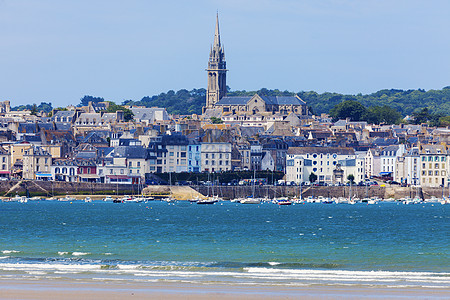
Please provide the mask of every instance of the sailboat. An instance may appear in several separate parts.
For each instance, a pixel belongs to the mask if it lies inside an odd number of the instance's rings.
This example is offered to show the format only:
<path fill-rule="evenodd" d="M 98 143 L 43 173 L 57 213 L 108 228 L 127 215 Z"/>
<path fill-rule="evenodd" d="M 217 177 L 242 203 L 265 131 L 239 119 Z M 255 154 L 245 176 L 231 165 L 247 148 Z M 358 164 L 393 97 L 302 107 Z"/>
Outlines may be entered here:
<path fill-rule="evenodd" d="M 260 204 L 261 200 L 259 198 L 255 198 L 255 193 L 256 175 L 256 170 L 254 170 L 253 184 L 252 189 L 252 196 L 247 198 L 240 201 L 241 204 Z"/>
<path fill-rule="evenodd" d="M 162 199 L 162 200 L 167 202 L 168 203 L 174 203 L 176 200 L 172 195 L 171 182 L 172 184 L 171 179 L 171 172 L 169 172 L 169 185 L 170 195 L 167 197 Z"/>

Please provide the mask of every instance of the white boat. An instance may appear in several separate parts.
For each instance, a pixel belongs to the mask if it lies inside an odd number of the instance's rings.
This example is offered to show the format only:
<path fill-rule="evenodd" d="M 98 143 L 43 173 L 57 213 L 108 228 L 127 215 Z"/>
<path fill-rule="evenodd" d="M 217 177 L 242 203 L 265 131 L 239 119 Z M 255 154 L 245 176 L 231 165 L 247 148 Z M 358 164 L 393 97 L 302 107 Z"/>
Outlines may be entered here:
<path fill-rule="evenodd" d="M 103 198 L 103 201 L 108 202 L 112 202 L 114 199 L 110 196 L 106 196 L 108 197 Z"/>
<path fill-rule="evenodd" d="M 239 202 L 242 204 L 260 204 L 261 200 L 257 198 L 246 198 L 248 199 L 244 199 Z"/>
<path fill-rule="evenodd" d="M 91 197 L 87 196 L 84 200 L 84 202 L 92 202 L 92 201 Z"/>
<path fill-rule="evenodd" d="M 64 201 L 62 202 L 71 201 L 75 201 L 76 199 L 67 195 L 66 196 L 62 198 L 58 198 L 58 201 Z"/>
<path fill-rule="evenodd" d="M 173 203 L 177 200 L 171 196 L 168 197 L 162 199 L 162 201 L 164 201 L 168 203 Z"/>

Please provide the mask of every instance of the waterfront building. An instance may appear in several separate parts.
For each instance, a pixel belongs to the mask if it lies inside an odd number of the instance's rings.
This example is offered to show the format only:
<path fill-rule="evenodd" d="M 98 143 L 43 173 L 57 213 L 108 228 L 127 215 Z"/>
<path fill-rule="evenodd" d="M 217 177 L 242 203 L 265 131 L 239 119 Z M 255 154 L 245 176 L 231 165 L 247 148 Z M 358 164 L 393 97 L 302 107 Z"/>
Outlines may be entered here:
<path fill-rule="evenodd" d="M 176 172 L 176 173 L 188 171 L 188 157 L 187 157 L 189 141 L 186 136 L 179 134 L 174 134 L 170 135 L 163 135 L 161 140 L 162 146 L 168 151 L 164 153 L 165 157 L 163 157 L 164 163 L 162 166 L 162 171 L 165 172 Z"/>
<path fill-rule="evenodd" d="M 201 143 L 201 172 L 214 172 L 231 171 L 231 143 L 219 142 L 214 143 L 214 142 L 209 143 L 203 142 L 205 143 Z"/>
<path fill-rule="evenodd" d="M 261 170 L 275 171 L 275 161 L 273 157 L 272 156 L 271 151 L 267 150 L 263 150 L 262 152 L 261 165 Z"/>
<path fill-rule="evenodd" d="M 119 183 L 138 184 L 144 182 L 146 173 L 149 173 L 148 158 L 148 153 L 147 149 L 141 146 L 117 146 L 103 158 L 101 163 L 97 166 L 99 179 L 101 182 L 110 183 Z"/>
<path fill-rule="evenodd" d="M 367 152 L 364 159 L 365 161 L 365 170 L 366 176 L 367 178 L 371 178 L 373 176 L 379 176 L 381 167 L 380 156 L 378 149 L 374 148 L 370 148 Z"/>
<path fill-rule="evenodd" d="M 439 187 L 448 186 L 448 182 L 449 178 L 448 171 L 449 168 L 448 163 L 449 148 L 446 144 L 436 145 L 428 144 L 424 145 L 419 143 L 419 151 L 421 167 L 421 174 L 420 178 L 422 187 Z"/>
<path fill-rule="evenodd" d="M 10 166 L 12 169 L 12 167 L 18 160 L 22 161 L 25 151 L 31 148 L 33 146 L 28 142 L 18 142 L 11 144 L 7 144 L 6 147 L 11 156 L 10 159 Z"/>
<path fill-rule="evenodd" d="M 9 153 L 7 150 L 0 146 L 0 178 L 8 178 L 9 180 L 11 173 L 11 167 L 10 158 L 11 158 Z"/>
<path fill-rule="evenodd" d="M 286 181 L 298 183 L 309 181 L 309 177 L 312 172 L 317 176 L 317 181 L 329 184 L 346 183 L 348 175 L 353 175 L 356 183 L 363 181 L 365 176 L 364 165 L 364 158 L 358 157 L 353 148 L 337 147 L 292 147 L 288 149 L 286 167 Z M 339 173 L 339 177 L 335 176 Z"/>
<path fill-rule="evenodd" d="M 379 175 L 383 176 L 392 177 L 393 179 L 395 172 L 396 174 L 396 168 L 397 158 L 402 156 L 405 153 L 406 149 L 404 144 L 399 144 L 401 145 L 393 145 L 382 148 L 380 152 L 380 173 Z"/>
<path fill-rule="evenodd" d="M 36 146 L 33 146 L 24 151 L 23 156 L 23 179 L 52 180 L 51 170 L 52 158 L 50 154 L 40 147 Z"/>
<path fill-rule="evenodd" d="M 188 172 L 193 172 L 195 173 L 200 172 L 201 168 L 201 145 L 199 142 L 190 139 L 189 141 L 188 150 Z"/>
<path fill-rule="evenodd" d="M 52 179 L 56 181 L 77 182 L 78 180 L 78 167 L 77 162 L 71 159 L 56 159 L 58 160 L 54 160 L 51 167 L 51 171 Z"/>
<path fill-rule="evenodd" d="M 413 147 L 407 150 L 403 156 L 397 158 L 396 172 L 393 179 L 398 182 L 404 185 L 420 185 L 421 171 L 421 166 L 419 148 L 417 147 Z"/>
<path fill-rule="evenodd" d="M 237 148 L 240 154 L 240 169 L 243 170 L 250 170 L 251 168 L 251 153 L 250 146 L 246 143 L 242 143 L 237 145 Z"/>

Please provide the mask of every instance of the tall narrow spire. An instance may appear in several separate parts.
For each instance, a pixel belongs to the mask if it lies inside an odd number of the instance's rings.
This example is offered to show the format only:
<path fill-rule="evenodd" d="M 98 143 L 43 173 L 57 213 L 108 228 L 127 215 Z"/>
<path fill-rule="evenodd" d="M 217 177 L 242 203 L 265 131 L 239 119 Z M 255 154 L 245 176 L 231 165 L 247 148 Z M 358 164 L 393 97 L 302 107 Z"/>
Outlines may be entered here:
<path fill-rule="evenodd" d="M 220 44 L 220 39 L 219 24 L 218 13 L 217 11 L 216 18 L 216 25 L 215 29 L 214 44 L 214 48 L 215 48 L 219 49 L 221 45 Z"/>
<path fill-rule="evenodd" d="M 216 24 L 215 28 L 214 41 L 211 50 L 209 58 L 207 71 L 208 75 L 208 81 L 206 103 L 206 108 L 213 108 L 215 103 L 217 103 L 222 97 L 226 96 L 226 71 L 227 73 L 224 51 L 220 39 L 219 25 L 218 12 L 216 15 Z"/>

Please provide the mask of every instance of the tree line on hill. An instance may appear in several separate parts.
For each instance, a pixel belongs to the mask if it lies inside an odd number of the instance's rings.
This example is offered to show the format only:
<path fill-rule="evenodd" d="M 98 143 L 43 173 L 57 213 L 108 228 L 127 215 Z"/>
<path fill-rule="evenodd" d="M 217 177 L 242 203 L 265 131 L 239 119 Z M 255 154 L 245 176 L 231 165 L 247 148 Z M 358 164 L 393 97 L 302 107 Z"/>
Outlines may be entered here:
<path fill-rule="evenodd" d="M 287 91 L 273 90 L 263 88 L 257 91 L 232 91 L 227 87 L 229 96 L 251 96 L 257 93 L 264 96 L 286 96 L 297 95 L 306 102 L 311 113 L 318 115 L 322 113 L 328 113 L 334 119 L 340 119 L 349 118 L 354 121 L 364 121 L 377 124 L 381 123 L 392 124 L 401 122 L 403 117 L 412 115 L 414 123 L 428 122 L 432 125 L 445 125 L 450 124 L 450 85 L 440 90 L 430 90 L 426 91 L 422 89 L 412 90 L 386 89 L 370 94 L 347 95 L 336 93 L 319 93 L 312 91 L 303 91 L 296 93 Z M 170 114 L 200 114 L 206 100 L 206 88 L 188 90 L 182 89 L 176 92 L 172 90 L 158 95 L 143 97 L 140 101 L 126 100 L 119 105 L 111 105 L 111 112 L 120 109 L 127 110 L 122 105 L 136 105 L 148 107 L 165 107 Z M 20 110 L 26 109 L 49 112 L 52 108 L 51 103 L 42 102 L 40 105 L 32 104 L 17 106 L 11 109 Z M 95 103 L 104 101 L 102 97 L 84 96 L 80 101 L 79 106 L 87 105 L 90 100 Z M 131 111 L 126 110 L 127 120 L 132 117 Z"/>

